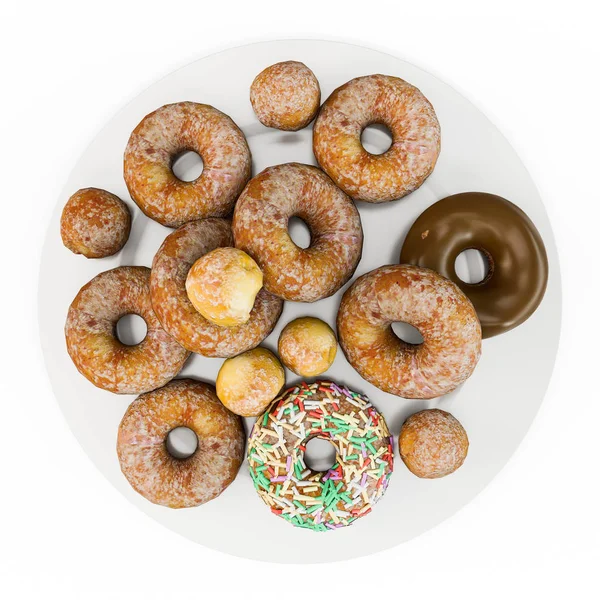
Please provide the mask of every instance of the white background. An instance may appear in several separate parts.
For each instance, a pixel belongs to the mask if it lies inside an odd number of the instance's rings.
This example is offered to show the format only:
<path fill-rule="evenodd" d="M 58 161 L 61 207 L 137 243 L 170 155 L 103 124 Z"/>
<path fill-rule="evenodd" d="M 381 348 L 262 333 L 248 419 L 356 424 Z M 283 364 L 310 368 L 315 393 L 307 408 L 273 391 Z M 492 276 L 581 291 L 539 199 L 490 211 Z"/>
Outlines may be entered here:
<path fill-rule="evenodd" d="M 496 5 L 480 2 L 329 1 L 216 3 L 188 2 L 166 3 L 105 0 L 101 3 L 67 2 L 11 3 L 0 18 L 1 109 L 0 142 L 3 277 L 0 292 L 2 321 L 0 351 L 1 494 L 0 499 L 0 592 L 6 598 L 145 598 L 222 596 L 299 598 L 319 592 L 364 597 L 368 594 L 460 598 L 595 597 L 600 539 L 598 464 L 598 297 L 597 252 L 600 109 L 598 24 L 589 2 L 505 1 Z M 560 253 L 564 291 L 563 331 L 559 358 L 548 396 L 527 438 L 503 472 L 474 502 L 440 527 L 397 549 L 357 561 L 318 567 L 271 566 L 214 553 L 171 534 L 131 505 L 96 472 L 68 429 L 48 386 L 37 338 L 36 308 L 39 253 L 50 212 L 74 162 L 98 130 L 119 108 L 157 78 L 213 50 L 257 39 L 302 36 L 349 40 L 387 50 L 434 73 L 476 103 L 508 137 L 535 179 L 552 221 Z"/>

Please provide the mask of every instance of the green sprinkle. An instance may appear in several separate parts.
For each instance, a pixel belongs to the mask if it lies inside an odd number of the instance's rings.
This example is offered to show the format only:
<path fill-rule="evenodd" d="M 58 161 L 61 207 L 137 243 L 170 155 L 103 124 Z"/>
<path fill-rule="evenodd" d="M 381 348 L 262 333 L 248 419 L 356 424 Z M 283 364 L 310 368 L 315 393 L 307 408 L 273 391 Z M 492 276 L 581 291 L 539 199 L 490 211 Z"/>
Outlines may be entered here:
<path fill-rule="evenodd" d="M 264 415 L 262 423 L 263 426 L 266 426 L 268 421 L 269 414 L 267 411 Z"/>
<path fill-rule="evenodd" d="M 282 486 L 281 484 L 277 484 L 275 492 L 275 495 L 278 496 L 280 495 L 280 493 Z"/>
<path fill-rule="evenodd" d="M 356 460 L 360 457 L 359 456 L 358 454 L 349 454 L 351 455 L 347 455 L 346 458 L 348 460 Z"/>

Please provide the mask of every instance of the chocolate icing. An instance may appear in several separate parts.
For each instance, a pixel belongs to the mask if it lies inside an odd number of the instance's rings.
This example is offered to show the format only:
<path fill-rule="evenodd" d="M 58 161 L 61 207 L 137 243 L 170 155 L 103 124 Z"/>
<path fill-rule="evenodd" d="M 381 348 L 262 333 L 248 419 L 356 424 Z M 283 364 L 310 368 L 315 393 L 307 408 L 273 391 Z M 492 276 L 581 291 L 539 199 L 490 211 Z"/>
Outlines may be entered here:
<path fill-rule="evenodd" d="M 468 192 L 447 197 L 432 205 L 419 216 L 409 231 L 400 253 L 400 263 L 412 264 L 433 269 L 457 284 L 473 303 L 481 323 L 484 338 L 492 337 L 510 330 L 524 322 L 538 307 L 545 292 L 548 275 L 548 263 L 544 244 L 534 224 L 520 208 L 500 196 L 479 192 Z M 455 260 L 460 253 L 471 248 L 480 250 L 489 260 L 489 272 L 482 282 L 472 284 L 463 282 L 455 272 Z"/>

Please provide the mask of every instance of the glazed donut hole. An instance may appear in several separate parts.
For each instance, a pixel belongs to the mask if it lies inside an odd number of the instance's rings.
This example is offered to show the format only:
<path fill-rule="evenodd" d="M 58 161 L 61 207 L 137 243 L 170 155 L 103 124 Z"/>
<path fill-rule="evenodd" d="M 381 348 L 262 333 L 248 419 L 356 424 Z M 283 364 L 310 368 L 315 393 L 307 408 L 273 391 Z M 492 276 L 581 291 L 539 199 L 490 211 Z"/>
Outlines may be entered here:
<path fill-rule="evenodd" d="M 64 246 L 76 254 L 80 254 L 88 258 L 104 258 L 115 254 L 120 251 L 127 241 L 131 230 L 131 214 L 126 204 L 115 195 L 105 190 L 94 188 L 86 188 L 79 190 L 69 198 L 61 214 L 60 227 L 61 236 Z"/>
<path fill-rule="evenodd" d="M 230 247 L 221 247 L 210 252 L 198 259 L 189 270 L 186 280 L 187 295 L 195 309 L 205 318 L 214 324 L 226 327 L 235 327 L 248 322 L 257 295 L 263 284 L 263 274 L 254 260 L 243 251 Z"/>
<path fill-rule="evenodd" d="M 244 417 L 254 417 L 260 415 L 278 395 L 285 383 L 285 375 L 284 370 L 280 362 L 272 352 L 265 348 L 258 347 L 231 358 L 225 360 L 219 371 L 216 382 L 216 392 L 219 399 L 231 412 Z"/>
<path fill-rule="evenodd" d="M 457 277 L 463 282 L 470 285 L 477 285 L 487 282 L 491 276 L 493 269 L 493 260 L 491 256 L 487 251 L 477 248 L 467 248 L 458 254 L 455 260 L 454 269 Z"/>
<path fill-rule="evenodd" d="M 194 455 L 198 448 L 199 442 L 197 434 L 191 428 L 184 426 L 180 426 L 170 430 L 165 439 L 165 447 L 170 456 L 178 460 L 184 460 Z"/>
<path fill-rule="evenodd" d="M 148 328 L 147 324 L 143 317 L 135 313 L 129 313 L 119 318 L 115 326 L 115 336 L 122 345 L 129 346 L 135 346 L 142 343 L 147 336 Z"/>
<path fill-rule="evenodd" d="M 269 66 L 256 76 L 250 88 L 250 100 L 255 113 L 260 122 L 265 126 L 286 131 L 296 131 L 305 127 L 314 119 L 318 111 L 320 103 L 320 89 L 318 81 L 312 71 L 303 63 L 295 61 L 285 61 Z"/>
<path fill-rule="evenodd" d="M 399 437 L 399 447 L 400 455 L 409 470 L 418 477 L 431 479 L 444 477 L 454 472 L 463 464 L 468 452 L 469 442 L 466 432 L 460 422 L 448 412 L 438 409 L 427 409 L 414 414 L 408 418 L 402 426 Z"/>
<path fill-rule="evenodd" d="M 327 371 L 334 362 L 337 351 L 337 339 L 331 327 L 323 321 L 314 317 L 304 317 L 296 319 L 285 326 L 280 335 L 278 343 L 278 352 L 285 366 L 301 377 L 315 377 Z"/>

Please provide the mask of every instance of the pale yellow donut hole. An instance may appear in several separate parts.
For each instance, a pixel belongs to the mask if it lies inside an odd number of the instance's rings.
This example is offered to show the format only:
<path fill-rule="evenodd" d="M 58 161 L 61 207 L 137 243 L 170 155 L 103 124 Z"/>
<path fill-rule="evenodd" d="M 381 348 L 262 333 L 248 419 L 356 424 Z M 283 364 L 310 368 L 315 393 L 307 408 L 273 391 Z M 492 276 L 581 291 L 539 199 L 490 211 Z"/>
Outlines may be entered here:
<path fill-rule="evenodd" d="M 311 317 L 303 317 L 290 322 L 283 330 L 279 338 L 278 347 L 279 354 L 284 364 L 295 373 L 304 377 L 313 377 L 321 374 L 328 370 L 333 363 L 337 352 L 337 341 L 334 333 L 329 325 L 317 318 Z"/>
<path fill-rule="evenodd" d="M 244 417 L 249 417 L 261 415 L 285 385 L 284 369 L 275 355 L 267 349 L 259 347 L 243 353 L 235 357 L 225 360 L 219 371 L 216 382 L 216 391 L 219 398 L 224 405 L 234 413 Z"/>
<path fill-rule="evenodd" d="M 197 260 L 193 265 L 187 275 L 186 284 L 187 295 L 195 309 L 205 318 L 216 325 L 230 327 L 242 325 L 249 320 L 256 296 L 262 287 L 263 281 L 263 274 L 254 260 L 244 252 L 236 248 L 224 247 L 215 249 Z"/>

